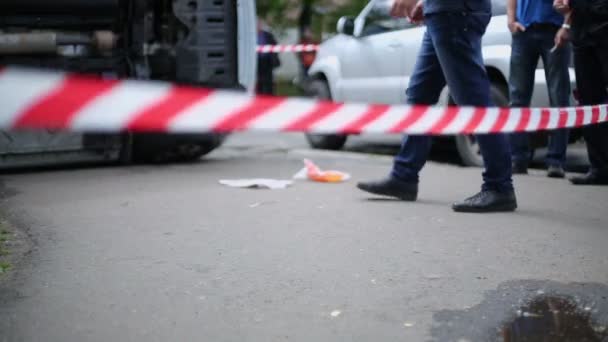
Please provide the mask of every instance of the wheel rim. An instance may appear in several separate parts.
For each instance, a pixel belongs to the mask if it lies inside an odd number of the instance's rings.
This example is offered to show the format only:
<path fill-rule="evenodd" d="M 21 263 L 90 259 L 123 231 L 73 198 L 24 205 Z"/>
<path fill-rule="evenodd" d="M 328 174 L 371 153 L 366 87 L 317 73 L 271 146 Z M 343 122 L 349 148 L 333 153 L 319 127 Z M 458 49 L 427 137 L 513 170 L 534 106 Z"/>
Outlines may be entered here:
<path fill-rule="evenodd" d="M 481 150 L 479 144 L 477 140 L 474 135 L 471 135 L 467 136 L 467 141 L 471 150 L 475 153 L 475 155 L 480 157 L 481 159 Z"/>
<path fill-rule="evenodd" d="M 467 135 L 465 140 L 467 147 L 470 152 L 472 157 L 476 159 L 473 163 L 476 165 L 480 165 L 480 166 L 484 164 L 480 146 L 478 141 L 474 135 Z"/>

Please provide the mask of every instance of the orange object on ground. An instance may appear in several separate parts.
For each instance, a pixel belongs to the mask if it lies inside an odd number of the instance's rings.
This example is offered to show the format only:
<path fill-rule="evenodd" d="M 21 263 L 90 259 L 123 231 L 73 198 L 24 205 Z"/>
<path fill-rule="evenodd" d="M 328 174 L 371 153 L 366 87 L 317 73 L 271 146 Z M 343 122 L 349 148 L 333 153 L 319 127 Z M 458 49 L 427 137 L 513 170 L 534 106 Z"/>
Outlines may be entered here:
<path fill-rule="evenodd" d="M 350 175 L 344 172 L 332 170 L 324 171 L 322 170 L 315 164 L 310 160 L 304 158 L 304 162 L 306 170 L 307 178 L 316 182 L 337 183 L 342 182 L 348 180 L 350 177 Z"/>

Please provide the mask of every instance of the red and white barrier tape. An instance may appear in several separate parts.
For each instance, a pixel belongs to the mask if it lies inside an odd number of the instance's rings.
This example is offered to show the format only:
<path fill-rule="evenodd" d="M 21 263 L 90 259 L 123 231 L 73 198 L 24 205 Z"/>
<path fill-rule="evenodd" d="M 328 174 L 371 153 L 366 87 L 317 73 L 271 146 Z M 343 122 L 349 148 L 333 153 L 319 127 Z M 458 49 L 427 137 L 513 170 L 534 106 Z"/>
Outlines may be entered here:
<path fill-rule="evenodd" d="M 319 50 L 319 46 L 315 44 L 290 44 L 288 45 L 258 45 L 256 51 L 259 53 L 273 53 L 294 52 L 311 52 Z"/>
<path fill-rule="evenodd" d="M 61 73 L 7 67 L 0 70 L 0 129 L 59 129 L 71 131 L 88 131 L 115 132 L 126 131 L 182 132 L 277 131 L 294 131 L 337 134 L 358 133 L 397 133 L 438 135 L 500 133 L 519 131 L 533 131 L 589 125 L 608 121 L 608 105 L 564 108 L 512 108 L 434 107 L 427 106 L 344 104 L 302 98 L 256 97 L 241 92 L 176 86 L 163 82 L 106 80 Z"/>

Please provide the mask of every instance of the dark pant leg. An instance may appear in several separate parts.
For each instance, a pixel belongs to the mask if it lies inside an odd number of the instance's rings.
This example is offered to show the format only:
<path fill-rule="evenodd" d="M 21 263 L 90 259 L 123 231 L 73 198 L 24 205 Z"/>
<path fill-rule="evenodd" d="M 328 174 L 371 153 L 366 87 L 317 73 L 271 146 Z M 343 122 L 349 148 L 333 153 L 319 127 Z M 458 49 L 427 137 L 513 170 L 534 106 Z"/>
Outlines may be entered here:
<path fill-rule="evenodd" d="M 438 100 L 440 94 L 445 84 L 445 80 L 430 37 L 427 29 L 417 59 L 415 68 L 407 89 L 407 102 L 410 104 L 435 104 Z M 422 169 L 428 157 L 432 142 L 432 136 L 414 135 L 404 137 L 400 150 L 395 158 L 391 176 L 398 179 L 409 182 L 418 182 L 420 169 Z"/>
<path fill-rule="evenodd" d="M 548 149 L 546 157 L 545 162 L 547 166 L 555 166 L 564 167 L 566 160 L 567 147 L 569 142 L 569 129 L 557 129 L 550 132 L 549 136 Z"/>
<path fill-rule="evenodd" d="M 608 46 L 602 46 L 575 47 L 574 52 L 577 88 L 579 93 L 581 105 L 590 105 L 608 103 L 608 93 L 606 89 L 608 85 Z M 608 123 L 604 123 L 599 125 L 586 126 L 583 130 L 591 166 L 590 172 L 608 176 Z"/>
<path fill-rule="evenodd" d="M 533 92 L 535 72 L 540 55 L 538 43 L 535 39 L 533 29 L 523 32 L 519 32 L 513 35 L 512 40 L 512 46 L 510 64 L 509 87 L 511 107 L 527 107 L 530 105 Z M 525 132 L 515 133 L 509 135 L 510 144 L 512 151 L 512 159 L 515 163 L 527 165 L 530 158 L 529 133 Z"/>
<path fill-rule="evenodd" d="M 491 106 L 490 85 L 483 61 L 481 49 L 481 39 L 490 20 L 490 13 L 441 13 L 429 15 L 426 19 L 427 29 L 430 35 L 440 64 L 452 97 L 457 105 L 468 106 Z M 511 154 L 507 136 L 503 134 L 481 135 L 477 137 L 481 150 L 485 165 L 483 189 L 501 191 L 512 190 L 511 169 Z"/>
<path fill-rule="evenodd" d="M 272 79 L 268 80 L 269 79 L 265 79 L 258 82 L 257 89 L 257 93 L 261 95 L 274 95 L 274 83 Z"/>
<path fill-rule="evenodd" d="M 543 38 L 541 44 L 541 56 L 543 60 L 545 74 L 549 92 L 550 104 L 553 107 L 566 107 L 570 106 L 570 96 L 571 92 L 569 72 L 568 67 L 570 63 L 570 57 L 572 52 L 570 43 L 552 52 L 550 51 L 554 45 L 554 39 L 557 29 L 553 31 L 542 32 Z M 550 131 L 548 150 L 546 158 L 546 162 L 547 166 L 564 166 L 569 137 L 569 131 L 565 129 Z"/>

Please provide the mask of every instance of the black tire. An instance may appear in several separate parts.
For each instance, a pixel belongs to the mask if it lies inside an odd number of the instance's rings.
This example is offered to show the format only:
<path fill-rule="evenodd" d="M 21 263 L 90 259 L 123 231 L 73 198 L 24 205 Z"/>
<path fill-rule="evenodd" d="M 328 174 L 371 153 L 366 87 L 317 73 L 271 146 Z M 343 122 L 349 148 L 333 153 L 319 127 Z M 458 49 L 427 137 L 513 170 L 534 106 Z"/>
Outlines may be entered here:
<path fill-rule="evenodd" d="M 121 137 L 121 146 L 119 158 L 119 163 L 122 165 L 130 165 L 133 161 L 133 135 L 129 133 L 123 133 Z"/>
<path fill-rule="evenodd" d="M 344 146 L 347 139 L 347 135 L 325 134 L 314 134 L 306 133 L 307 140 L 311 147 L 316 149 L 339 150 Z M 320 80 L 312 80 L 307 88 L 310 96 L 319 99 L 328 100 L 332 99 L 330 90 L 326 81 Z"/>
<path fill-rule="evenodd" d="M 460 157 L 461 161 L 464 166 L 481 167 L 484 165 L 479 146 L 476 139 L 473 135 L 459 135 L 455 137 L 456 147 Z M 509 102 L 506 88 L 497 83 L 493 82 L 490 89 L 492 100 L 496 106 L 503 107 L 509 106 Z"/>
<path fill-rule="evenodd" d="M 199 159 L 221 145 L 224 139 L 224 135 L 212 134 L 201 135 L 185 134 L 172 134 L 142 133 L 133 135 L 132 148 L 132 160 L 137 163 L 160 163 L 183 162 L 191 162 Z"/>

